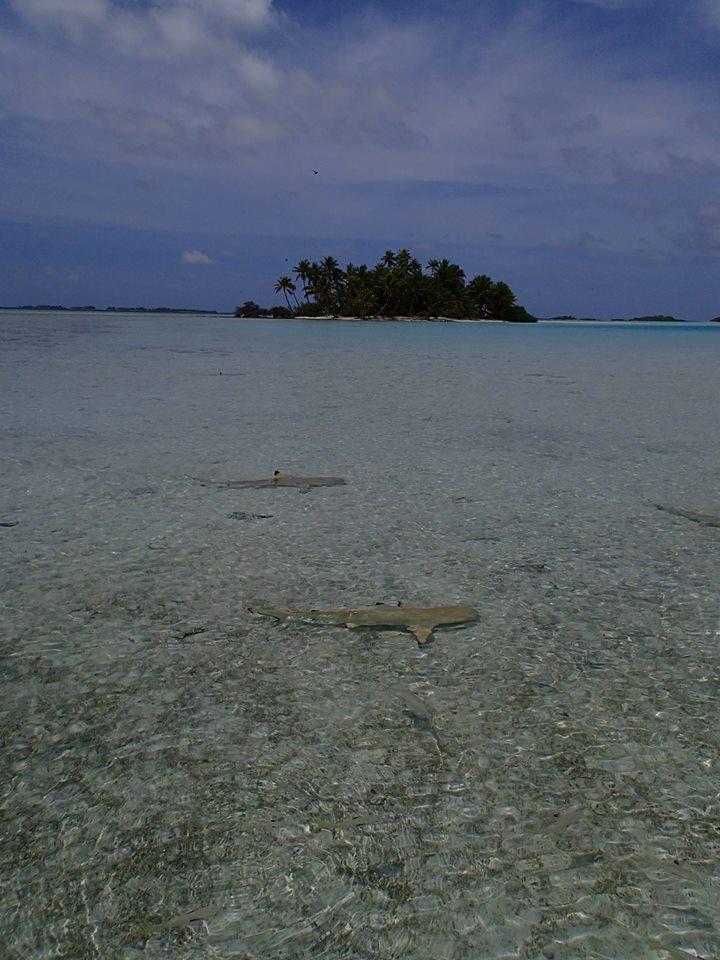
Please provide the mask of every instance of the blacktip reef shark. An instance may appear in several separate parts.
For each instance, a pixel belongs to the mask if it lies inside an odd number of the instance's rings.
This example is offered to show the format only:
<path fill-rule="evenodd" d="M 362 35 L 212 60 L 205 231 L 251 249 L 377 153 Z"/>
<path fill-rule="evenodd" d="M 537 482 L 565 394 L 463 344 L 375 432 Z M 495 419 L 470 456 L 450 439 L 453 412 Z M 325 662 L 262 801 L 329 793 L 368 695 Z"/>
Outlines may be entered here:
<path fill-rule="evenodd" d="M 720 516 L 676 507 L 668 504 L 648 500 L 647 502 L 658 510 L 695 522 L 704 526 L 713 527 L 720 527 Z"/>
<path fill-rule="evenodd" d="M 294 487 L 298 489 L 300 493 L 307 493 L 314 487 L 322 487 L 346 485 L 346 480 L 338 477 L 303 477 L 284 474 L 280 470 L 275 470 L 272 478 L 266 478 L 254 480 L 213 480 L 190 477 L 205 486 L 218 486 L 232 488 L 257 488 Z"/>
<path fill-rule="evenodd" d="M 475 608 L 464 604 L 430 607 L 413 607 L 401 603 L 397 605 L 379 603 L 370 608 L 330 610 L 293 610 L 277 608 L 248 607 L 251 613 L 280 620 L 293 619 L 313 623 L 324 623 L 334 625 L 343 625 L 351 629 L 371 627 L 405 629 L 414 635 L 419 646 L 424 646 L 437 626 L 477 622 L 481 617 Z"/>

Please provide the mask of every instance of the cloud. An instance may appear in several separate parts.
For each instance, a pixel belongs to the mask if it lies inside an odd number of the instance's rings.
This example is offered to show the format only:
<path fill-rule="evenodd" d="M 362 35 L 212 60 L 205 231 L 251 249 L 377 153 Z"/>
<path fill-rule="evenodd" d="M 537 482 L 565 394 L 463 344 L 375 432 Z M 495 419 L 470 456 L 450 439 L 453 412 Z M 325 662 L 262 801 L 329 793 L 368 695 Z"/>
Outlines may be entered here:
<path fill-rule="evenodd" d="M 498 18 L 435 21 L 416 15 L 391 20 L 372 12 L 311 28 L 286 16 L 268 0 L 159 0 L 142 6 L 116 0 L 12 0 L 18 21 L 0 36 L 0 52 L 8 78 L 0 91 L 0 116 L 13 124 L 13 142 L 55 158 L 94 157 L 105 162 L 134 163 L 134 177 L 146 178 L 149 168 L 180 171 L 189 176 L 227 162 L 224 176 L 231 190 L 238 172 L 250 194 L 270 180 L 297 193 L 297 171 L 316 168 L 322 155 L 324 169 L 348 182 L 403 181 L 516 184 L 574 181 L 613 182 L 624 169 L 653 171 L 671 156 L 683 158 L 687 168 L 711 168 L 715 151 L 714 129 L 697 120 L 704 97 L 696 82 L 667 74 L 667 51 L 633 60 L 608 37 L 604 47 L 597 36 L 544 17 L 535 4 L 507 0 L 511 14 Z M 62 42 L 46 31 L 63 31 Z"/>
<path fill-rule="evenodd" d="M 129 15 L 137 22 L 170 20 L 184 17 L 207 21 L 248 29 L 256 29 L 266 27 L 272 21 L 272 0 L 162 0 L 134 10 L 130 5 L 114 0 L 9 0 L 11 6 L 21 18 L 35 25 L 46 26 L 64 25 L 71 27 L 79 22 L 100 24 Z"/>
<path fill-rule="evenodd" d="M 176 272 L 198 283 L 219 271 L 184 270 L 182 264 L 207 264 L 211 257 L 185 248 L 188 236 L 212 250 L 251 248 L 256 237 L 297 238 L 298 259 L 312 243 L 315 257 L 340 248 L 349 259 L 375 256 L 375 244 L 422 244 L 434 256 L 455 242 L 482 259 L 496 251 L 501 268 L 511 249 L 588 251 L 592 242 L 606 254 L 643 250 L 641 237 L 651 233 L 659 245 L 689 257 L 689 244 L 714 244 L 716 234 L 712 210 L 688 222 L 688 212 L 717 199 L 719 113 L 715 95 L 720 69 L 708 54 L 708 39 L 718 39 L 697 14 L 720 13 L 720 0 L 694 0 L 688 5 L 655 0 L 658 18 L 634 16 L 646 0 L 438 0 L 392 5 L 363 0 L 338 5 L 330 18 L 310 17 L 311 4 L 272 0 L 5 0 L 13 12 L 1 18 L 0 57 L 5 68 L 0 93 L 5 190 L 0 193 L 0 214 L 17 222 L 72 218 L 142 230 L 166 231 L 173 241 L 162 258 L 176 260 Z M 257 277 L 254 261 L 242 267 Z"/>
<path fill-rule="evenodd" d="M 207 255 L 197 250 L 183 251 L 180 259 L 182 263 L 196 265 L 212 265 L 215 261 L 213 260 Z"/>
<path fill-rule="evenodd" d="M 44 27 L 57 25 L 82 23 L 91 24 L 101 24 L 108 16 L 111 9 L 109 0 L 10 0 L 10 4 L 19 16 L 34 25 Z"/>
<path fill-rule="evenodd" d="M 273 24 L 272 0 L 165 0 L 140 6 L 131 6 L 118 0 L 8 0 L 20 23 L 41 33 L 58 33 L 64 36 L 65 41 L 86 49 L 92 60 L 96 54 L 132 60 L 186 58 L 230 51 L 242 34 L 254 35 Z"/>
<path fill-rule="evenodd" d="M 278 125 L 273 115 L 273 103 L 283 97 L 282 74 L 264 50 L 252 48 L 259 35 L 272 28 L 275 20 L 271 0 L 166 0 L 136 7 L 117 0 L 10 0 L 16 17 L 0 35 L 0 57 L 9 71 L 0 90 L 0 117 L 12 117 L 22 122 L 27 133 L 42 125 L 43 137 L 55 152 L 68 152 L 70 135 L 75 149 L 91 151 L 99 156 L 123 153 L 179 157 L 201 148 L 215 153 L 255 147 L 279 139 Z M 35 61 L 31 79 L 25 71 Z"/>

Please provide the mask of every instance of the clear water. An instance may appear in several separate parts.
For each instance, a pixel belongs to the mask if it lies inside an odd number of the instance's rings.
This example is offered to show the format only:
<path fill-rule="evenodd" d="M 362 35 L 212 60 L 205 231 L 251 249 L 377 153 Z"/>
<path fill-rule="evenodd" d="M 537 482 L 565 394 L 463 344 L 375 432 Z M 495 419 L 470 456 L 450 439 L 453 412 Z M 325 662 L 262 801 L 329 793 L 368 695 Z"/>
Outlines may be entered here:
<path fill-rule="evenodd" d="M 298 958 L 671 958 L 720 956 L 719 604 L 720 530 L 655 510 L 644 498 L 720 515 L 720 327 L 526 326 L 247 322 L 217 318 L 0 314 L 2 523 L 2 599 L 2 801 L 0 941 L 8 958 Z M 431 604 L 467 602 L 481 610 L 481 623 L 439 631 L 423 651 L 409 635 L 254 619 L 245 608 L 263 602 L 296 607 L 369 605 L 381 600 Z M 188 477 L 259 478 L 275 470 L 345 476 L 349 486 L 311 491 L 210 489 Z M 431 721 L 409 714 L 399 683 L 433 706 Z M 273 515 L 240 520 L 231 513 Z"/>

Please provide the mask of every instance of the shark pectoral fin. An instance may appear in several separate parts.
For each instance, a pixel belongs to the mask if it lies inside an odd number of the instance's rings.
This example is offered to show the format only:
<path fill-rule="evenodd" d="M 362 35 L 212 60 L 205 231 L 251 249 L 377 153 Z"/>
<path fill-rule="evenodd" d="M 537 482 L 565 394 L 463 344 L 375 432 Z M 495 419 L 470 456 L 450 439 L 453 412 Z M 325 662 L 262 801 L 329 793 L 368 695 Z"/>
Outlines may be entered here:
<path fill-rule="evenodd" d="M 425 626 L 408 624 L 407 628 L 415 637 L 419 646 L 423 647 L 430 637 L 434 629 L 434 626 L 429 627 Z"/>

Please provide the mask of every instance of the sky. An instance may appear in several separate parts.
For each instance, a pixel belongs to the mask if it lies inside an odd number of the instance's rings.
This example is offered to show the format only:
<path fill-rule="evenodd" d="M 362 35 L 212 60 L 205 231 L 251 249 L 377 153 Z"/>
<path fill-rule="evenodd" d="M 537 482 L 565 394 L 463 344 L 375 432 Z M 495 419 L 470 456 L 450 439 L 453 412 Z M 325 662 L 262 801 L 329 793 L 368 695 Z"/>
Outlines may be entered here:
<path fill-rule="evenodd" d="M 422 261 L 447 255 L 470 274 L 485 273 L 508 283 L 533 314 L 613 317 L 665 313 L 701 321 L 720 314 L 720 0 L 162 0 L 0 0 L 0 304 L 39 303 L 170 306 L 228 310 L 250 298 L 266 306 L 280 302 L 273 283 L 302 258 L 374 263 L 389 248 L 409 247 Z"/>

